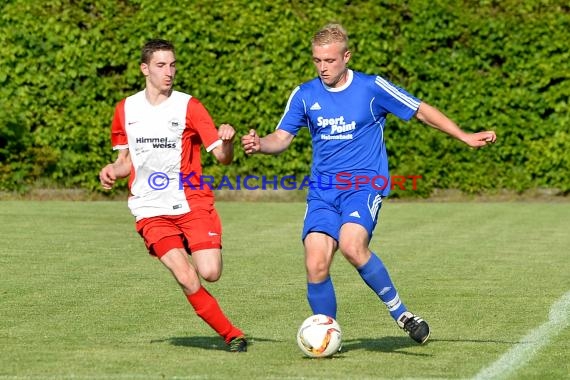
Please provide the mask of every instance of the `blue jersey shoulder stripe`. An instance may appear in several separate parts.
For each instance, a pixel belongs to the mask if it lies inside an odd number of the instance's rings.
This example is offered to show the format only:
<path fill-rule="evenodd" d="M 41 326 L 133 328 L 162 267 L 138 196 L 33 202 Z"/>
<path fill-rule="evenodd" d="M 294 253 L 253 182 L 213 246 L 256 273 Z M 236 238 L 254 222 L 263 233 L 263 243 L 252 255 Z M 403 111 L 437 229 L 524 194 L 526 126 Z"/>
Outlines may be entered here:
<path fill-rule="evenodd" d="M 405 94 L 401 92 L 393 85 L 389 82 L 382 78 L 377 75 L 375 83 L 403 104 L 415 111 L 418 109 L 420 103 L 416 100 Z"/>
<path fill-rule="evenodd" d="M 297 86 L 292 92 L 287 102 L 286 107 L 282 116 L 277 125 L 276 129 L 279 129 L 284 118 L 286 116 L 290 109 L 291 102 L 295 95 L 300 89 L 300 86 Z M 306 113 L 306 104 L 304 104 L 305 111 Z M 303 103 L 305 103 L 304 101 L 303 99 Z"/>

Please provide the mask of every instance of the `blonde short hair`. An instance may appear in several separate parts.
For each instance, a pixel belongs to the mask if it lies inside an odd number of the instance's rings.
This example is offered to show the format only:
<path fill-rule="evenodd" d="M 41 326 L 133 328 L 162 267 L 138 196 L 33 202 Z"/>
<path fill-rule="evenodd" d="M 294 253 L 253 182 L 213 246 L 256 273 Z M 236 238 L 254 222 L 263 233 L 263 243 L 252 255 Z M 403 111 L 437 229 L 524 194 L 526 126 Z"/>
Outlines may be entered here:
<path fill-rule="evenodd" d="M 333 43 L 343 43 L 345 50 L 348 50 L 348 38 L 346 30 L 340 24 L 336 23 L 331 23 L 326 25 L 317 32 L 314 35 L 311 41 L 313 45 L 321 46 L 326 45 Z"/>

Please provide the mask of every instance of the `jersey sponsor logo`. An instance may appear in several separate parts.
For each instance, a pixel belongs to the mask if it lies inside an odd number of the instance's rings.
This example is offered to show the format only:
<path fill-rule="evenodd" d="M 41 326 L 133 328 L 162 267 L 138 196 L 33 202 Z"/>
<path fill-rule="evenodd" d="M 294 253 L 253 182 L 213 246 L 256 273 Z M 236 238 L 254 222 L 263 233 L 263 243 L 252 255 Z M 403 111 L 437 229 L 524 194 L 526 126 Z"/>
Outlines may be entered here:
<path fill-rule="evenodd" d="M 137 145 L 138 144 L 151 144 L 153 148 L 162 149 L 166 148 L 167 149 L 172 149 L 176 148 L 176 142 L 168 139 L 168 137 L 155 137 L 151 138 L 141 137 L 137 137 L 135 141 Z"/>
<path fill-rule="evenodd" d="M 354 138 L 351 133 L 346 133 L 352 131 L 356 129 L 356 122 L 354 121 L 346 123 L 344 116 L 333 118 L 325 118 L 320 115 L 317 119 L 317 126 L 323 128 L 330 126 L 330 134 L 321 134 L 321 140 L 346 140 Z"/>
<path fill-rule="evenodd" d="M 332 125 L 331 128 L 331 134 L 336 134 L 348 132 L 354 130 L 356 127 L 356 123 L 353 121 L 352 123 L 343 125 Z"/>
<path fill-rule="evenodd" d="M 321 134 L 321 140 L 349 140 L 353 139 L 353 135 L 351 134 L 330 135 L 325 134 Z"/>

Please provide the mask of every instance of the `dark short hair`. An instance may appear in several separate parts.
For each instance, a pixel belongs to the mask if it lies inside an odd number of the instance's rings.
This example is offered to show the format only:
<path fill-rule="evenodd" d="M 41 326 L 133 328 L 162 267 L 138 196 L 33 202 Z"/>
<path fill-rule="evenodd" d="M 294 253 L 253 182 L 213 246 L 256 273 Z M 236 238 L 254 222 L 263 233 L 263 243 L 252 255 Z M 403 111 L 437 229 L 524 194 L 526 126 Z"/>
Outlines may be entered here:
<path fill-rule="evenodd" d="M 174 45 L 169 41 L 161 39 L 151 39 L 145 43 L 141 51 L 141 63 L 149 64 L 152 56 L 154 52 L 159 51 L 170 51 L 175 52 Z"/>

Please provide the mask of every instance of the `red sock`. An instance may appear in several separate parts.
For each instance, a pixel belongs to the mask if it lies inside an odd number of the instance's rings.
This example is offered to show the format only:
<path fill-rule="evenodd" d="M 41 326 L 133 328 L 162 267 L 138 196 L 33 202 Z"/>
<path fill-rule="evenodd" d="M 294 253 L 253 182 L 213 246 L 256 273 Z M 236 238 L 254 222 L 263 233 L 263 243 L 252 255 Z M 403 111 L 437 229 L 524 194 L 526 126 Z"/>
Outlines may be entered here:
<path fill-rule="evenodd" d="M 244 335 L 242 331 L 235 327 L 224 314 L 215 298 L 202 286 L 198 291 L 190 295 L 186 295 L 189 302 L 193 307 L 197 315 L 201 318 L 221 336 L 223 337 L 226 343 L 229 343 L 233 338 Z"/>

